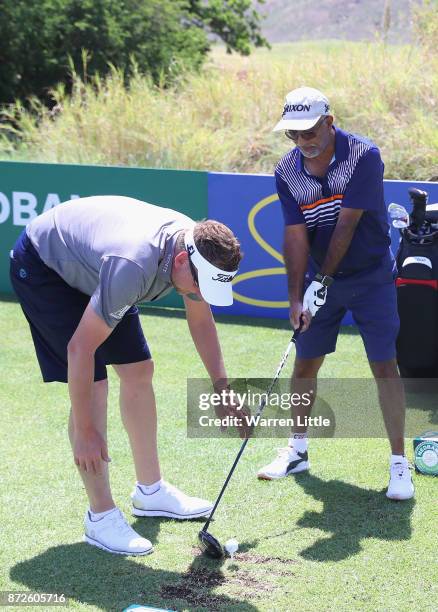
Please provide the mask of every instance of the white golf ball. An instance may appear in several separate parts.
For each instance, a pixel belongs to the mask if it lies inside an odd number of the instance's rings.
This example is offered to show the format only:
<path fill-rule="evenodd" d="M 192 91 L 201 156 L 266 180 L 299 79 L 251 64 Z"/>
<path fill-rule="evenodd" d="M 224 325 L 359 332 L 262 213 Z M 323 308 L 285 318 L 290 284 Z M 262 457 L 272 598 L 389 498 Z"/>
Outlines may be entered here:
<path fill-rule="evenodd" d="M 227 540 L 224 546 L 225 549 L 232 557 L 237 550 L 239 545 L 238 542 L 235 538 L 230 538 L 232 539 Z"/>

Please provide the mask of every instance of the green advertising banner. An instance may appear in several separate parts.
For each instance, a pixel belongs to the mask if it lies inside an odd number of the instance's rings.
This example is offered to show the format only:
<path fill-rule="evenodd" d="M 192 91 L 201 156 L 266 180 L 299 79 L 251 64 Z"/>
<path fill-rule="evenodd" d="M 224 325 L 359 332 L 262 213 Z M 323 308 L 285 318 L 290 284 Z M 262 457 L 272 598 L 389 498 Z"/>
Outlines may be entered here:
<path fill-rule="evenodd" d="M 33 218 L 54 206 L 73 198 L 95 195 L 125 195 L 181 211 L 196 220 L 207 217 L 208 175 L 204 172 L 72 165 L 6 162 L 0 162 L 0 293 L 12 293 L 9 278 L 9 253 L 16 239 L 24 228 Z M 182 299 L 173 291 L 169 296 L 157 301 L 158 306 L 182 307 Z"/>

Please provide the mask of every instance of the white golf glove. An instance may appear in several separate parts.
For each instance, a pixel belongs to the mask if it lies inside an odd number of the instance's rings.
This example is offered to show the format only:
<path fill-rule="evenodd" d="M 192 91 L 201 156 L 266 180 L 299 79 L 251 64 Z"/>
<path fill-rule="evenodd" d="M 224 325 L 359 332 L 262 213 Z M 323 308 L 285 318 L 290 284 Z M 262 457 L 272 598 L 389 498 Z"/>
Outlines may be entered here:
<path fill-rule="evenodd" d="M 313 318 L 320 308 L 325 304 L 327 295 L 327 286 L 321 282 L 315 280 L 311 282 L 304 295 L 303 302 L 303 311 L 308 310 Z"/>

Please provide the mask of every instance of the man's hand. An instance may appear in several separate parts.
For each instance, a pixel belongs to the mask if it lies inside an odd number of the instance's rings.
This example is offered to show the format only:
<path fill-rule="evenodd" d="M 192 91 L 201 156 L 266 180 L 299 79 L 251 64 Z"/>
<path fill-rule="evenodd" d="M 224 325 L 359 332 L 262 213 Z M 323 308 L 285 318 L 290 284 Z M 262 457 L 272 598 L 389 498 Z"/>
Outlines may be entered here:
<path fill-rule="evenodd" d="M 303 303 L 299 301 L 295 301 L 291 303 L 289 315 L 292 327 L 295 330 L 299 328 L 301 323 L 301 333 L 307 330 L 310 325 L 311 321 L 311 316 L 309 312 L 303 310 Z"/>
<path fill-rule="evenodd" d="M 79 469 L 92 474 L 99 475 L 103 472 L 101 462 L 104 461 L 108 463 L 110 459 L 108 455 L 107 445 L 104 439 L 96 429 L 92 429 L 82 432 L 75 432 L 74 436 L 73 449 L 74 460 Z"/>
<path fill-rule="evenodd" d="M 251 414 L 247 407 L 238 408 L 237 406 L 231 406 L 227 403 L 215 407 L 215 413 L 218 418 L 223 419 L 227 416 L 232 417 L 240 438 L 244 439 L 250 437 L 253 427 L 248 423 L 247 418 L 249 418 Z M 222 431 L 226 430 L 226 426 L 221 426 Z"/>
<path fill-rule="evenodd" d="M 327 286 L 323 285 L 320 281 L 313 280 L 309 286 L 304 295 L 303 302 L 303 310 L 309 312 L 313 318 L 320 308 L 325 304 L 327 295 Z"/>
<path fill-rule="evenodd" d="M 219 385 L 215 383 L 215 391 L 221 395 L 222 403 L 214 408 L 216 416 L 222 420 L 227 416 L 233 419 L 240 438 L 245 438 L 250 437 L 253 427 L 248 423 L 247 419 L 251 414 L 250 410 L 245 406 L 240 407 L 235 400 L 235 395 L 229 386 L 220 389 Z M 221 431 L 225 430 L 227 426 L 221 426 Z"/>

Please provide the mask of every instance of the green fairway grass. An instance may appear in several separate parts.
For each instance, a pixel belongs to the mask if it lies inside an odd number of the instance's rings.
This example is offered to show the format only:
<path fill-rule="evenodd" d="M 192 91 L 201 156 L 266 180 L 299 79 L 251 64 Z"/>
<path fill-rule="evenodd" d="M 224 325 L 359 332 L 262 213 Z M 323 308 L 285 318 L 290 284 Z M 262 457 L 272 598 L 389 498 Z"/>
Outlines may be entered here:
<path fill-rule="evenodd" d="M 415 475 L 416 499 L 399 504 L 385 498 L 388 475 L 389 448 L 386 439 L 362 439 L 310 440 L 311 473 L 272 482 L 256 480 L 257 469 L 272 459 L 284 439 L 250 440 L 211 525 L 211 532 L 222 541 L 235 536 L 241 544 L 236 557 L 219 562 L 200 557 L 196 537 L 204 521 L 179 522 L 165 519 L 136 519 L 130 516 L 130 494 L 135 478 L 128 443 L 118 412 L 117 381 L 110 372 L 109 433 L 110 472 L 115 500 L 139 533 L 154 542 L 154 554 L 138 558 L 111 555 L 82 543 L 86 496 L 74 466 L 67 436 L 68 395 L 65 384 L 42 384 L 28 327 L 16 302 L 0 301 L 0 458 L 0 590 L 64 593 L 70 600 L 70 608 L 81 610 L 121 610 L 134 602 L 174 610 L 276 611 L 357 610 L 407 611 L 436 608 L 438 597 L 438 478 Z M 184 317 L 177 311 L 142 310 L 142 322 L 155 362 L 155 386 L 159 418 L 159 445 L 163 477 L 188 493 L 215 500 L 240 445 L 237 439 L 186 439 L 186 379 L 206 375 L 191 341 Z M 287 322 L 225 318 L 217 319 L 227 369 L 231 377 L 272 377 L 291 336 Z M 360 336 L 354 329 L 344 328 L 338 342 L 338 352 L 327 359 L 320 375 L 327 377 L 366 377 L 370 374 Z M 290 376 L 293 353 L 282 374 Z M 412 442 L 407 441 L 407 452 L 412 461 Z M 431 422 L 430 429 L 438 429 L 438 423 Z"/>

